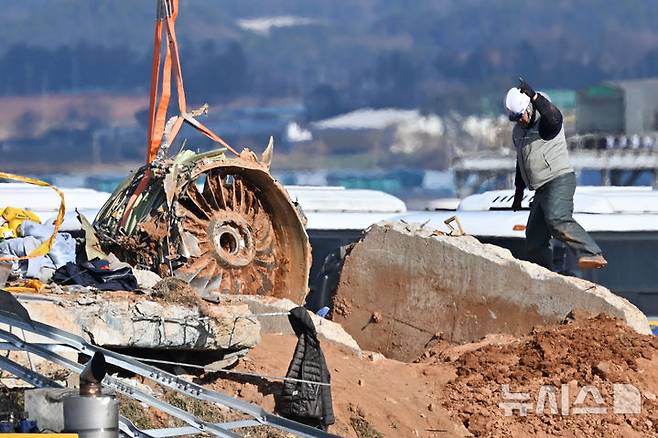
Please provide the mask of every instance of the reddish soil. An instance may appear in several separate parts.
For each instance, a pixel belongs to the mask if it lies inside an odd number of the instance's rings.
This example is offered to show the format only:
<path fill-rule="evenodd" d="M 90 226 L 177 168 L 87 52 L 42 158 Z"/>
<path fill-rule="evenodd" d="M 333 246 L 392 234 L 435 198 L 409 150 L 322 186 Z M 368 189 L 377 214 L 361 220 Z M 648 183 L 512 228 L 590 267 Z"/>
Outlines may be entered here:
<path fill-rule="evenodd" d="M 479 342 L 456 346 L 440 339 L 415 363 L 405 363 L 387 359 L 377 354 L 365 353 L 361 356 L 328 342 L 322 344 L 332 376 L 332 391 L 337 422 L 329 431 L 347 437 L 438 437 L 467 436 L 508 437 L 512 436 L 567 437 L 609 436 L 630 437 L 658 436 L 658 338 L 637 334 L 618 321 L 601 316 L 567 324 L 535 328 L 529 335 L 519 338 L 503 335 L 492 335 Z M 236 369 L 266 375 L 284 376 L 297 339 L 290 336 L 266 335 L 261 342 Z M 274 410 L 274 395 L 281 385 L 264 379 L 229 376 L 208 382 L 212 387 L 230 392 L 248 400 L 262 404 L 268 410 Z M 614 414 L 613 409 L 614 384 L 631 384 L 640 391 L 641 414 Z M 502 384 L 508 384 L 511 393 L 528 392 L 531 407 L 527 416 L 507 415 L 498 404 L 505 401 L 501 396 Z M 554 385 L 556 389 L 557 413 L 551 414 L 548 398 L 542 415 L 535 412 L 541 385 Z M 596 406 L 592 393 L 588 394 L 583 404 L 575 404 L 576 397 L 585 385 L 593 385 L 600 393 L 604 403 Z M 574 407 L 606 407 L 605 414 L 574 414 Z M 568 388 L 569 415 L 561 416 L 563 384 Z"/>
<path fill-rule="evenodd" d="M 387 359 L 376 353 L 359 355 L 329 342 L 323 342 L 322 346 L 332 377 L 332 392 L 336 423 L 330 428 L 330 432 L 347 437 L 464 436 L 465 430 L 456 422 L 450 419 L 448 412 L 439 405 L 439 396 L 448 380 L 455 376 L 452 367 L 439 364 L 409 364 Z M 285 374 L 296 343 L 295 336 L 265 335 L 260 343 L 236 369 L 253 373 L 281 376 Z M 273 411 L 275 406 L 273 393 L 281 389 L 281 384 L 259 379 L 247 379 L 227 376 L 212 383 L 213 388 L 230 392 L 248 400 L 262 404 L 267 410 Z"/>
<path fill-rule="evenodd" d="M 655 395 L 658 391 L 658 338 L 639 335 L 620 322 L 604 316 L 577 321 L 569 324 L 537 328 L 528 336 L 506 345 L 490 345 L 464 354 L 454 361 L 457 377 L 445 386 L 443 405 L 476 436 L 506 437 L 511 436 L 601 436 L 638 437 L 658 435 L 658 406 Z M 641 403 L 641 414 L 614 414 L 613 404 L 614 384 L 631 384 L 639 390 L 638 399 Z M 519 416 L 517 411 L 513 416 L 506 416 L 498 404 L 504 401 L 501 397 L 502 384 L 508 384 L 511 392 L 521 392 L 530 394 L 531 411 L 526 417 Z M 538 393 L 541 385 L 553 385 L 556 390 L 557 413 L 552 414 L 548 400 L 541 414 L 537 414 Z M 585 385 L 593 385 L 599 392 L 603 403 L 595 403 L 594 393 L 587 394 L 584 404 L 575 404 L 578 394 Z M 605 413 L 576 414 L 575 407 L 604 407 Z M 562 416 L 561 396 L 568 392 L 569 415 Z"/>
<path fill-rule="evenodd" d="M 413 364 L 388 359 L 377 353 L 358 353 L 324 340 L 322 345 L 332 377 L 332 392 L 336 423 L 329 430 L 341 436 L 357 438 L 404 437 L 452 437 L 475 436 L 503 438 L 516 437 L 658 437 L 658 337 L 637 334 L 619 321 L 603 316 L 572 320 L 566 324 L 537 327 L 527 336 L 491 335 L 478 342 L 457 345 L 437 337 L 430 348 Z M 265 335 L 257 346 L 232 370 L 264 376 L 260 377 L 232 374 L 214 373 L 193 377 L 197 382 L 262 406 L 269 411 L 275 411 L 274 395 L 281 390 L 281 381 L 267 376 L 284 376 L 297 341 L 294 336 Z M 209 421 L 233 420 L 241 417 L 208 404 L 166 393 L 165 399 Z M 139 403 L 124 401 L 121 410 L 141 427 L 173 426 L 174 422 L 152 409 L 145 410 Z M 640 413 L 615 413 L 615 387 L 621 384 L 634 386 L 637 405 L 625 405 L 626 409 L 637 407 Z M 527 393 L 528 413 L 523 417 L 516 409 L 507 417 L 502 402 L 518 402 L 502 395 L 502 385 L 508 385 L 511 394 Z M 546 397 L 543 409 L 537 409 L 540 389 L 549 384 L 555 389 L 555 411 L 551 412 L 551 397 Z M 268 429 L 249 432 L 249 436 L 261 438 L 281 438 L 288 435 Z M 602 407 L 606 412 L 579 414 L 575 409 Z M 582 393 L 585 386 L 595 387 L 596 392 Z M 580 394 L 586 395 L 582 403 L 577 400 Z M 600 394 L 600 404 L 594 403 Z"/>

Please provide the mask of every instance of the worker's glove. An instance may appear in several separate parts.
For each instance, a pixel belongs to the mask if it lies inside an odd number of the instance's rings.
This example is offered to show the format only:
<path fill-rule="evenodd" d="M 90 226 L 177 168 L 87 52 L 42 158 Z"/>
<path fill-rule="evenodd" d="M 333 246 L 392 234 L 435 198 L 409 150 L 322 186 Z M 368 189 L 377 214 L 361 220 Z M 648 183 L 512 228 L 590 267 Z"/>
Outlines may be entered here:
<path fill-rule="evenodd" d="M 520 82 L 518 87 L 520 91 L 528 96 L 532 99 L 535 95 L 536 93 L 534 89 L 522 78 L 519 78 L 519 82 Z"/>
<path fill-rule="evenodd" d="M 515 192 L 514 198 L 512 206 L 512 210 L 516 212 L 522 209 L 522 205 L 521 205 L 523 198 L 524 194 L 524 190 L 522 189 L 517 188 Z"/>

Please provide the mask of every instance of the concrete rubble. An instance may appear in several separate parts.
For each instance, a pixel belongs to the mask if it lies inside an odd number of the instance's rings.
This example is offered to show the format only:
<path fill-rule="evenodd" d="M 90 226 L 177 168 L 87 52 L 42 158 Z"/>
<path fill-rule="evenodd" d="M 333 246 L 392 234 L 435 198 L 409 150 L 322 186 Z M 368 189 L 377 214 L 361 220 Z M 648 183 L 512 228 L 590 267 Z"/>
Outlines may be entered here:
<path fill-rule="evenodd" d="M 481 243 L 471 236 L 452 237 L 416 224 L 385 222 L 372 226 L 349 251 L 343 264 L 330 320 L 311 313 L 331 370 L 337 422 L 330 430 L 342 436 L 423 436 L 421 431 L 440 430 L 448 436 L 489 436 L 490 431 L 502 428 L 497 436 L 526 436 L 531 430 L 564 430 L 563 426 L 536 421 L 529 429 L 525 418 L 517 423 L 496 411 L 499 400 L 498 384 L 513 375 L 519 388 L 531 377 L 535 386 L 544 383 L 546 363 L 564 380 L 588 382 L 596 376 L 609 376 L 605 384 L 615 385 L 620 368 L 635 384 L 654 365 L 641 362 L 653 358 L 658 347 L 650 333 L 647 319 L 636 307 L 601 286 L 576 278 L 562 276 L 530 263 L 516 259 L 505 249 Z M 270 411 L 276 408 L 274 386 L 253 384 L 253 375 L 262 375 L 264 380 L 285 374 L 297 339 L 287 318 L 290 310 L 299 305 L 292 300 L 270 296 L 218 293 L 207 296 L 192 282 L 170 276 L 163 278 L 153 272 L 132 268 L 139 287 L 133 291 L 99 291 L 89 286 L 48 284 L 36 293 L 14 293 L 33 319 L 78 335 L 92 343 L 131 355 L 167 359 L 174 374 L 192 379 L 202 376 L 205 386 L 260 405 Z M 24 407 L 41 427 L 61 431 L 61 399 L 80 383 L 77 376 L 23 351 L 11 351 L 10 358 L 65 385 L 68 389 L 25 391 Z M 160 414 L 138 405 L 139 417 L 155 428 L 167 425 Z M 653 430 L 658 418 L 650 415 L 632 425 L 634 430 Z M 127 381 L 164 398 L 168 395 L 160 388 L 152 388 L 127 377 Z M 61 345 L 52 349 L 75 361 L 79 354 Z M 2 380 L 10 388 L 26 388 L 25 382 Z M 27 333 L 27 342 L 53 342 Z M 609 417 L 601 430 L 612 428 L 616 418 Z M 576 429 L 589 431 L 589 422 L 583 420 Z M 654 386 L 641 390 L 655 395 Z M 185 363 L 202 366 L 193 371 Z"/>
<path fill-rule="evenodd" d="M 261 329 L 261 335 L 274 333 L 288 335 L 294 335 L 293 331 L 286 314 L 298 305 L 288 299 L 282 299 L 271 297 L 265 297 L 249 295 L 226 295 L 222 297 L 222 302 L 227 304 L 242 303 L 247 305 L 251 313 L 255 315 L 267 315 L 258 317 Z M 346 332 L 340 324 L 309 312 L 319 336 L 324 339 L 345 347 L 357 352 L 361 352 L 360 346 L 350 334 Z"/>
<path fill-rule="evenodd" d="M 29 296 L 17 296 L 33 319 L 75 334 L 96 345 L 105 347 L 134 348 L 153 350 L 181 350 L 220 353 L 226 363 L 219 361 L 209 365 L 208 369 L 233 363 L 259 343 L 262 335 L 275 333 L 287 335 L 294 335 L 286 313 L 296 305 L 292 300 L 248 295 L 220 295 L 220 304 L 210 303 L 189 295 L 194 291 L 178 291 L 179 296 L 167 295 L 161 297 L 125 292 L 97 293 L 81 287 L 65 287 L 57 293 L 51 293 L 36 300 Z M 361 351 L 359 345 L 339 324 L 310 313 L 320 337 L 357 352 Z M 28 342 L 45 342 L 41 337 L 26 333 Z M 19 363 L 28 364 L 23 354 L 12 354 Z M 162 283 L 156 284 L 155 290 L 161 290 L 163 285 L 174 279 L 165 279 Z M 32 358 L 35 364 L 43 362 L 38 358 Z"/>
<path fill-rule="evenodd" d="M 346 257 L 334 302 L 333 319 L 344 327 L 364 349 L 377 351 L 395 359 L 408 361 L 417 358 L 436 338 L 457 342 L 466 342 L 479 339 L 490 333 L 525 334 L 537 325 L 559 323 L 573 309 L 581 309 L 592 314 L 602 313 L 620 319 L 640 334 L 650 334 L 650 328 L 646 316 L 629 302 L 601 286 L 581 279 L 559 275 L 534 264 L 516 259 L 508 250 L 479 242 L 471 236 L 452 237 L 412 224 L 384 222 L 371 227 Z"/>
<path fill-rule="evenodd" d="M 259 342 L 260 330 L 258 321 L 246 318 L 249 312 L 247 305 L 217 306 L 211 315 L 204 315 L 198 308 L 179 304 L 171 304 L 145 299 L 141 299 L 131 294 L 99 294 L 90 293 L 76 296 L 58 296 L 56 301 L 33 301 L 23 302 L 32 319 L 43 322 L 82 336 L 88 341 L 96 345 L 108 347 L 114 346 L 159 349 L 238 350 L 252 347 Z"/>
<path fill-rule="evenodd" d="M 36 301 L 22 301 L 32 318 L 79 335 L 96 345 L 157 349 L 238 350 L 255 346 L 259 341 L 261 335 L 267 333 L 294 334 L 287 317 L 289 310 L 297 306 L 292 300 L 248 295 L 220 295 L 220 304 L 201 304 L 201 309 L 198 305 L 171 304 L 128 293 L 108 293 L 100 294 L 90 292 L 76 295 L 67 294 L 51 296 L 47 299 Z M 337 323 L 310 313 L 320 337 L 360 352 L 359 344 Z"/>

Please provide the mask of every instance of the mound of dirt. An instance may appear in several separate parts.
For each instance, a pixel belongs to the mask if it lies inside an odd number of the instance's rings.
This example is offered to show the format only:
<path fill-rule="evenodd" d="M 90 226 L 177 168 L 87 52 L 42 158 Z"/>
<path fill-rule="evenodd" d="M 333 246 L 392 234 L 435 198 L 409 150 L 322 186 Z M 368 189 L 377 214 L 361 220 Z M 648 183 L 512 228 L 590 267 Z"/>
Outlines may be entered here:
<path fill-rule="evenodd" d="M 450 366 L 439 364 L 409 364 L 387 359 L 377 353 L 365 353 L 360 355 L 354 351 L 330 342 L 323 342 L 322 346 L 332 378 L 332 395 L 336 421 L 329 431 L 341 436 L 355 438 L 402 437 L 440 437 L 467 436 L 467 432 L 460 423 L 451 419 L 447 411 L 441 407 L 437 400 L 443 386 L 454 374 Z M 297 339 L 293 336 L 268 334 L 263 336 L 262 340 L 234 370 L 270 376 L 284 376 L 291 359 Z M 274 394 L 281 390 L 282 383 L 276 380 L 227 374 L 206 375 L 206 384 L 211 388 L 221 390 L 258 404 L 272 412 L 275 408 Z"/>
<path fill-rule="evenodd" d="M 468 436 L 507 437 L 511 436 L 568 437 L 597 436 L 642 437 L 658 435 L 658 339 L 651 336 L 639 335 L 620 321 L 604 316 L 582 317 L 567 324 L 538 327 L 526 336 L 490 335 L 477 342 L 459 345 L 440 338 L 413 364 L 388 359 L 377 353 L 357 354 L 329 342 L 323 342 L 323 348 L 332 376 L 332 391 L 337 422 L 330 431 L 348 437 L 461 437 Z M 235 370 L 267 375 L 284 375 L 297 339 L 291 336 L 267 335 Z M 274 395 L 280 388 L 280 383 L 266 379 L 216 375 L 206 377 L 208 385 L 260 404 L 270 411 L 274 409 Z M 525 417 L 516 408 L 506 417 L 505 402 L 527 404 Z M 635 395 L 639 398 L 639 413 L 616 413 L 615 408 L 634 410 Z M 543 409 L 536 413 L 542 385 L 545 391 Z M 600 413 L 577 413 L 585 407 L 605 409 Z M 519 393 L 527 393 L 528 399 L 517 400 Z M 619 394 L 626 396 L 626 404 L 621 400 L 615 400 Z M 503 385 L 508 385 L 509 391 L 505 395 Z M 583 394 L 583 404 L 576 399 Z"/>
<path fill-rule="evenodd" d="M 476 436 L 504 437 L 537 434 L 545 436 L 646 436 L 658 433 L 658 406 L 655 395 L 658 381 L 657 359 L 658 341 L 656 337 L 639 335 L 620 322 L 604 315 L 563 325 L 536 328 L 529 336 L 501 344 L 490 344 L 458 356 L 454 362 L 457 377 L 447 384 L 441 398 L 446 409 Z M 512 415 L 506 416 L 505 402 L 516 408 L 526 404 L 527 416 L 522 416 L 518 409 L 512 409 Z M 429 362 L 437 362 L 437 357 L 447 358 L 444 354 L 430 358 Z M 507 395 L 503 385 L 509 385 Z M 522 401 L 520 393 L 528 395 Z"/>
<path fill-rule="evenodd" d="M 562 324 L 537 327 L 524 337 L 494 334 L 472 343 L 456 344 L 436 336 L 426 352 L 413 364 L 389 359 L 378 353 L 358 352 L 328 341 L 323 341 L 322 346 L 332 378 L 332 394 L 336 423 L 329 430 L 341 436 L 355 438 L 408 437 L 454 437 L 477 436 L 496 437 L 637 437 L 658 436 L 658 338 L 638 334 L 621 321 L 600 315 L 593 317 L 581 316 Z M 214 372 L 194 377 L 200 384 L 260 405 L 269 411 L 275 411 L 275 395 L 282 390 L 282 382 L 275 376 L 284 376 L 293 354 L 297 337 L 288 335 L 266 334 L 258 345 L 229 372 Z M 268 430 L 257 436 L 280 437 L 287 435 Z M 236 419 L 226 411 L 223 419 Z M 201 408 L 188 405 L 196 412 Z"/>

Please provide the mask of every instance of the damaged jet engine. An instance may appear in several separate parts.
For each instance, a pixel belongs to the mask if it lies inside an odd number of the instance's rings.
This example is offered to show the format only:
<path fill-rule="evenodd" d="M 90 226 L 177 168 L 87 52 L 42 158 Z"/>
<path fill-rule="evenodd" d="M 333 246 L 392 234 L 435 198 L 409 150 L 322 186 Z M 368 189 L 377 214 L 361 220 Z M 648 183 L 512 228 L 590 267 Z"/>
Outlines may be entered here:
<path fill-rule="evenodd" d="M 254 153 L 246 149 L 236 158 L 230 158 L 221 149 L 200 154 L 186 150 L 169 159 L 154 161 L 126 179 L 101 209 L 94 224 L 103 249 L 132 264 L 166 275 L 174 275 L 200 291 L 205 298 L 212 298 L 213 292 L 239 294 L 258 294 L 289 298 L 298 303 L 302 302 L 306 292 L 310 265 L 310 249 L 301 214 L 284 189 L 270 174 L 267 164 L 259 161 Z M 127 212 L 127 207 L 140 182 L 145 180 L 147 170 L 151 175 L 148 183 Z"/>
<path fill-rule="evenodd" d="M 178 0 L 158 0 L 154 42 L 146 164 L 119 186 L 97 215 L 94 225 L 101 250 L 113 253 L 123 261 L 166 275 L 174 275 L 197 289 L 205 299 L 216 300 L 218 293 L 270 295 L 290 299 L 301 304 L 306 294 L 311 259 L 309 242 L 301 215 L 281 185 L 274 180 L 269 171 L 272 154 L 272 138 L 260 160 L 248 148 L 239 153 L 195 117 L 208 112 L 207 104 L 196 111 L 188 111 L 176 34 L 174 29 L 179 10 Z M 168 151 L 184 122 L 223 147 L 204 153 L 184 150 L 170 157 Z M 175 82 L 179 113 L 166 121 L 173 83 Z M 236 157 L 227 157 L 226 152 L 232 153 Z"/>

